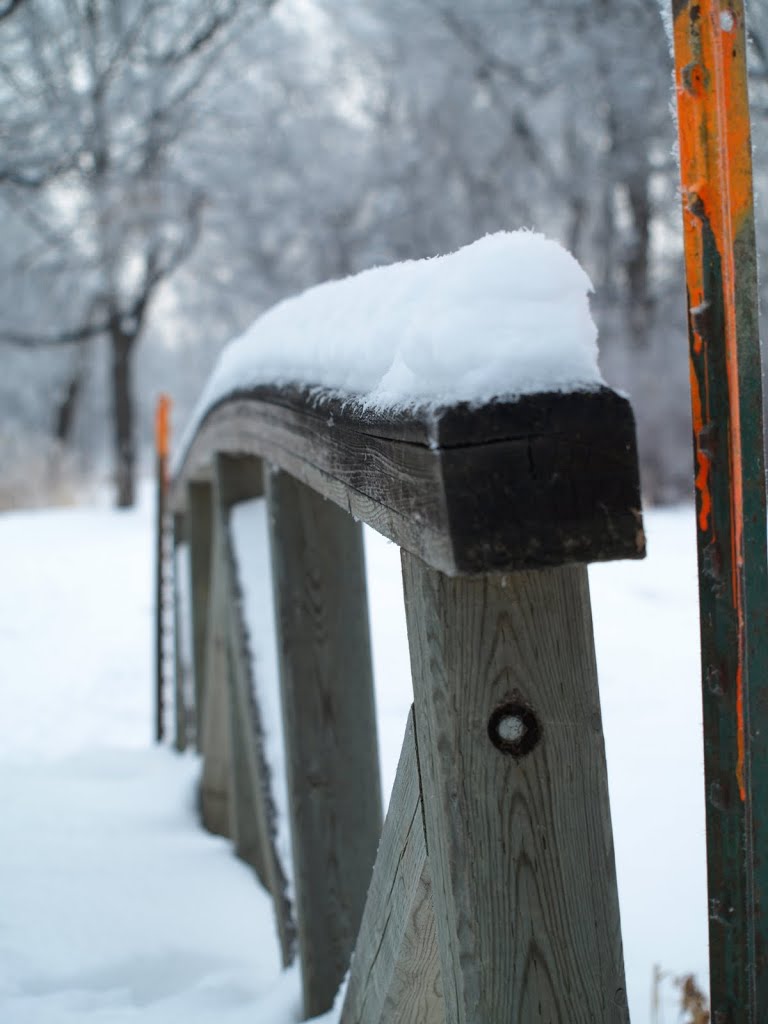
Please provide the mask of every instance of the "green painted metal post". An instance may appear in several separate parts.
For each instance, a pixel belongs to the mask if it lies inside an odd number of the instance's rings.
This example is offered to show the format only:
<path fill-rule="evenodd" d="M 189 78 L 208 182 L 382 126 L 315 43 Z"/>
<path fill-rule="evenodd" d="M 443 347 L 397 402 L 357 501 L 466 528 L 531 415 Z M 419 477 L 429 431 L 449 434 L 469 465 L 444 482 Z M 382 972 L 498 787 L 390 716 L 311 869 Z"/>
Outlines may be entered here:
<path fill-rule="evenodd" d="M 743 0 L 673 0 L 675 54 L 688 300 L 700 590 L 712 1024 L 764 1024 L 768 1019 L 768 575 L 766 571 L 766 509 L 760 355 L 757 322 L 757 286 Z"/>

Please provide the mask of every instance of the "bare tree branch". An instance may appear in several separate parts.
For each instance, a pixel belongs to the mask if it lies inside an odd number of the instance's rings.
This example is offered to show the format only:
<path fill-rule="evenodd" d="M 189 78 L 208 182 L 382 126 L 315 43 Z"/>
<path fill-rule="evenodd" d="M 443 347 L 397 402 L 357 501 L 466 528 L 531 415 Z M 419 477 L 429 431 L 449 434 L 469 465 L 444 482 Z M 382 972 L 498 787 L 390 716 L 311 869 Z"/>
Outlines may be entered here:
<path fill-rule="evenodd" d="M 196 27 L 182 44 L 159 53 L 148 55 L 148 63 L 162 65 L 181 65 L 194 56 L 202 54 L 213 44 L 224 28 L 230 25 L 243 6 L 242 0 L 230 0 L 224 9 L 211 13 L 206 21 Z M 261 0 L 259 7 L 260 13 L 268 13 L 276 4 L 278 0 Z"/>
<path fill-rule="evenodd" d="M 34 191 L 39 190 L 70 172 L 76 164 L 74 157 L 70 156 L 47 163 L 39 158 L 28 162 L 32 167 L 15 166 L 11 165 L 0 166 L 0 185 L 7 185 L 26 190 Z"/>
<path fill-rule="evenodd" d="M 505 77 L 516 85 L 532 92 L 541 93 L 541 87 L 536 88 L 534 82 L 524 73 L 522 63 L 504 59 L 485 45 L 477 29 L 477 18 L 474 25 L 464 22 L 451 7 L 436 5 L 435 13 L 444 25 L 464 48 L 475 57 L 478 62 L 477 74 L 482 78 L 494 71 L 503 73 Z"/>
<path fill-rule="evenodd" d="M 0 21 L 10 16 L 27 1 L 25 0 L 6 0 L 0 7 Z"/>
<path fill-rule="evenodd" d="M 40 349 L 79 344 L 85 341 L 103 334 L 109 329 L 108 321 L 95 324 L 90 324 L 52 334 L 40 334 L 0 330 L 0 343 L 27 349 Z"/>

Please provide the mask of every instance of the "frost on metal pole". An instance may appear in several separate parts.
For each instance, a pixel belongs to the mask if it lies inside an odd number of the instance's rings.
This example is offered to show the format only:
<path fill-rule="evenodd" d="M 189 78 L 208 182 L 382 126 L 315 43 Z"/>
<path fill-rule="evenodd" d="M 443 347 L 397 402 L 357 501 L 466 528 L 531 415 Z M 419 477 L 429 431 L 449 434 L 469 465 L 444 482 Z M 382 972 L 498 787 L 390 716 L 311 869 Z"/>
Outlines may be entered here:
<path fill-rule="evenodd" d="M 743 0 L 673 0 L 674 34 L 688 306 L 701 620 L 712 1024 L 756 1024 L 768 1020 L 768 837 L 764 816 L 768 815 L 768 591 L 766 575 L 766 512 L 749 109 L 747 91 Z"/>

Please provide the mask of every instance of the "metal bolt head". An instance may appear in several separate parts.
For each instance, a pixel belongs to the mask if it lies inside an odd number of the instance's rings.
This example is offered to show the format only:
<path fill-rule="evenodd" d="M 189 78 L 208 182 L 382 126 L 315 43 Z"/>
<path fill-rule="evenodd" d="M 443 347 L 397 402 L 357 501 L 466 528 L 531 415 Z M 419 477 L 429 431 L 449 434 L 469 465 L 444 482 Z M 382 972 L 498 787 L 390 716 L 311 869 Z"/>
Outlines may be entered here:
<path fill-rule="evenodd" d="M 529 706 L 518 701 L 511 701 L 501 705 L 494 710 L 488 722 L 488 736 L 495 747 L 500 751 L 519 759 L 530 753 L 539 742 L 541 735 L 541 726 L 533 710 Z"/>

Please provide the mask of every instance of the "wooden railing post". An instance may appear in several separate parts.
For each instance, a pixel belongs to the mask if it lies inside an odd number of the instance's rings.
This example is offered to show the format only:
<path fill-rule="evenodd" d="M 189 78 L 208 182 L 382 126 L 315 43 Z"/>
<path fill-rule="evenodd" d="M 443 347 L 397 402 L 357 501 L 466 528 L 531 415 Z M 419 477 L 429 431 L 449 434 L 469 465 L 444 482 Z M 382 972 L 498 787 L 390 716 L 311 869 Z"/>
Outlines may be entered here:
<path fill-rule="evenodd" d="M 204 711 L 204 683 L 205 679 L 212 534 L 212 509 L 211 486 L 209 482 L 194 480 L 187 485 L 187 534 L 190 562 L 192 638 L 195 705 L 194 714 L 196 744 L 198 752 L 202 752 L 203 734 L 202 724 Z"/>
<path fill-rule="evenodd" d="M 252 699 L 248 703 L 239 692 L 241 666 L 234 663 L 242 642 L 240 637 L 241 611 L 235 596 L 235 563 L 229 531 L 229 514 L 235 500 L 263 495 L 261 460 L 217 455 L 214 462 L 214 532 L 220 545 L 224 613 L 226 620 L 222 638 L 227 645 L 226 670 L 231 746 L 231 815 L 232 837 L 237 855 L 251 864 L 263 884 L 269 887 L 263 845 L 262 824 L 256 802 L 261 795 L 261 780 L 255 792 L 247 758 L 247 744 L 252 740 L 258 742 L 259 729 L 255 719 L 257 712 Z"/>
<path fill-rule="evenodd" d="M 218 453 L 256 456 L 270 465 L 266 485 L 304 1014 L 313 1017 L 329 1009 L 355 949 L 342 1019 L 345 1024 L 543 1024 L 626 1024 L 628 1019 L 602 729 L 585 564 L 644 555 L 644 544 L 633 418 L 627 399 L 603 388 L 587 392 L 536 394 L 505 402 L 378 416 L 362 405 L 307 390 L 266 386 L 232 394 L 210 409 L 187 450 L 173 488 L 174 507 L 187 513 L 193 560 L 196 664 L 211 642 L 197 627 L 210 572 L 210 491 L 185 485 L 210 474 Z M 361 530 L 356 516 L 401 546 L 415 703 L 370 891 L 366 897 L 382 824 Z M 244 727 L 249 715 L 241 639 L 230 634 L 228 675 L 236 784 L 231 788 L 237 844 L 265 874 L 268 862 L 257 852 L 259 767 Z M 201 692 L 197 712 L 208 727 L 212 695 Z M 218 458 L 222 509 L 226 462 Z"/>
<path fill-rule="evenodd" d="M 361 527 L 350 516 L 287 474 L 273 470 L 267 477 L 270 529 L 293 844 L 294 876 L 305 1016 L 315 1016 L 329 1009 L 348 965 L 357 934 L 379 840 L 382 815 Z"/>
<path fill-rule="evenodd" d="M 242 502 L 262 498 L 264 494 L 262 461 L 255 457 L 220 455 L 216 457 L 214 468 L 216 521 L 224 547 L 224 570 L 226 577 L 228 635 L 229 654 L 228 663 L 232 759 L 231 820 L 236 853 L 253 867 L 262 883 L 272 897 L 284 967 L 293 961 L 295 950 L 295 926 L 287 888 L 286 865 L 282 864 L 276 846 L 277 821 L 275 805 L 272 796 L 272 768 L 267 762 L 264 750 L 261 711 L 256 698 L 254 674 L 258 671 L 259 650 L 254 665 L 253 637 L 248 634 L 236 555 L 230 521 L 233 507 Z M 259 537 L 252 537 L 252 543 L 259 543 Z"/>
<path fill-rule="evenodd" d="M 415 716 L 432 887 L 447 1023 L 456 1024 L 567 1022 L 571 1024 L 617 1024 L 628 1021 L 614 857 L 586 566 L 573 566 L 470 578 L 450 578 L 403 551 L 405 599 L 415 698 Z"/>
<path fill-rule="evenodd" d="M 166 490 L 164 461 L 158 456 L 157 463 L 155 537 L 155 633 L 154 738 L 156 743 L 160 743 L 164 740 L 165 710 L 165 702 L 166 696 L 164 683 L 165 667 L 164 663 L 165 618 L 166 548 L 167 533 L 166 524 Z"/>
<path fill-rule="evenodd" d="M 186 751 L 188 740 L 188 722 L 189 710 L 187 706 L 187 684 L 182 635 L 184 630 L 191 630 L 191 622 L 182 621 L 179 586 L 177 575 L 180 547 L 185 544 L 185 516 L 178 512 L 173 515 L 173 601 L 174 627 L 174 708 L 175 730 L 174 744 L 177 751 L 182 752 Z"/>
<path fill-rule="evenodd" d="M 403 745 L 359 934 L 340 1020 L 341 1024 L 446 1024 L 439 959 L 437 948 L 421 785 L 413 714 L 409 715 Z"/>
<path fill-rule="evenodd" d="M 226 836 L 232 836 L 232 807 L 231 736 L 227 588 L 226 558 L 223 525 L 216 513 L 215 488 L 211 488 L 211 531 L 208 610 L 205 649 L 205 671 L 203 688 L 202 733 L 203 768 L 200 793 L 203 824 L 212 832 Z"/>

